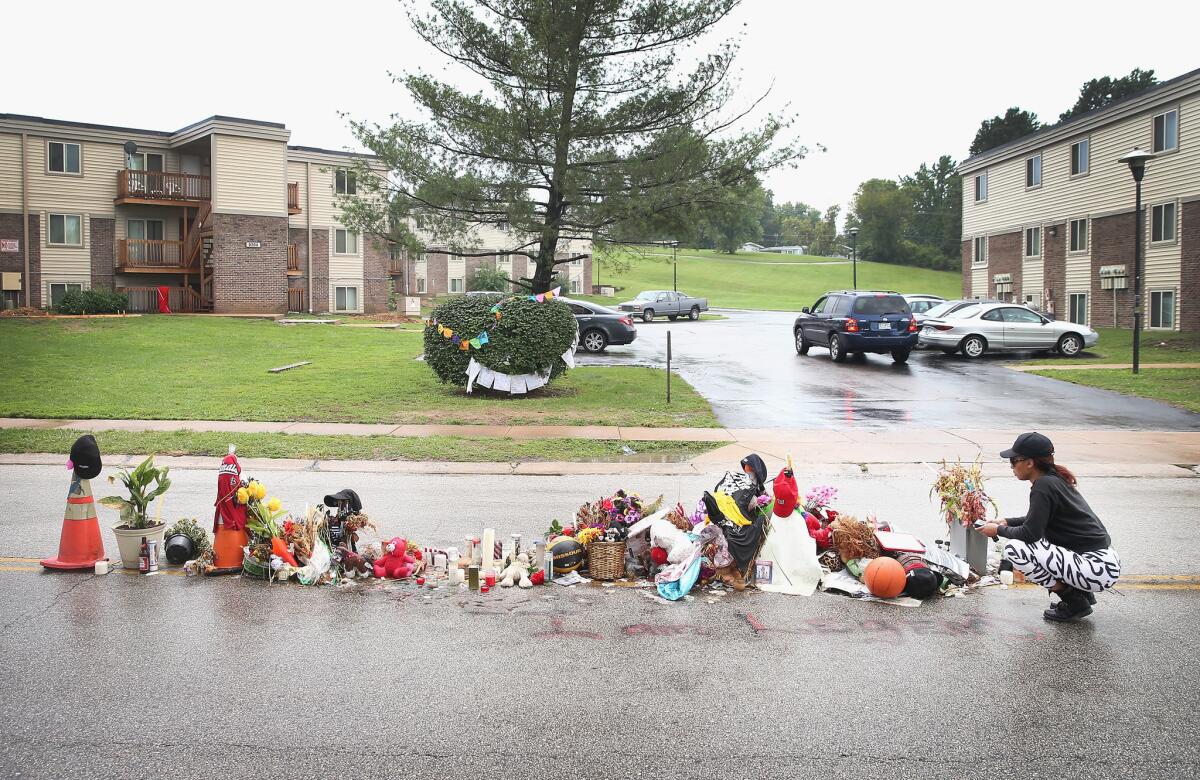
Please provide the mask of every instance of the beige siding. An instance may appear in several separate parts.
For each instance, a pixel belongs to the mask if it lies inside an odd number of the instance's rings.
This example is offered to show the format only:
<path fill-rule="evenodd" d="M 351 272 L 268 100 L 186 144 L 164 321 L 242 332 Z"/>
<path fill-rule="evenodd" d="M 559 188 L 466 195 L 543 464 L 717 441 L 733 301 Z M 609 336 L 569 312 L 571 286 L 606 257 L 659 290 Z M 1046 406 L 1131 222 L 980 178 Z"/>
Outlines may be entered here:
<path fill-rule="evenodd" d="M 331 278 L 328 292 L 331 312 L 336 310 L 337 301 L 336 296 L 336 287 L 355 287 L 357 290 L 357 307 L 349 311 L 361 313 L 363 310 L 364 302 L 363 297 L 365 290 L 361 273 L 357 277 L 349 276 L 337 278 Z"/>
<path fill-rule="evenodd" d="M 1182 204 L 1173 198 L 1175 206 L 1175 237 L 1171 242 L 1151 243 L 1153 206 L 1160 205 L 1161 201 L 1149 200 L 1144 205 L 1146 221 L 1143 239 L 1145 269 L 1143 278 L 1145 289 L 1173 289 L 1180 284 L 1182 257 L 1181 252 Z"/>
<path fill-rule="evenodd" d="M 54 211 L 67 209 L 74 213 L 86 212 L 99 216 L 111 216 L 114 211 L 113 200 L 116 195 L 116 175 L 125 165 L 125 155 L 120 145 L 88 141 L 81 142 L 81 175 L 53 174 L 46 171 L 46 159 L 47 141 L 54 140 L 77 142 L 70 135 L 37 137 L 30 135 L 27 146 L 27 168 L 30 211 L 50 210 Z"/>
<path fill-rule="evenodd" d="M 329 258 L 329 273 L 331 278 L 348 279 L 358 279 L 360 284 L 364 274 L 363 263 L 364 239 L 360 234 L 358 241 L 357 253 L 352 254 L 336 254 L 334 250 L 336 246 L 336 238 L 332 229 L 329 236 L 330 253 Z"/>
<path fill-rule="evenodd" d="M 0 209 L 10 209 L 19 210 L 21 206 L 20 148 L 21 140 L 18 134 L 0 133 Z"/>
<path fill-rule="evenodd" d="M 984 233 L 1008 232 L 1031 222 L 1046 222 L 1132 210 L 1134 199 L 1134 183 L 1126 165 L 1116 161 L 1135 147 L 1152 149 L 1152 117 L 1175 106 L 1180 110 L 1178 151 L 1165 154 L 1149 163 L 1143 185 L 1143 203 L 1200 195 L 1200 93 L 1178 102 L 1165 104 L 1138 115 L 1095 130 L 1090 135 L 1090 166 L 1087 175 L 1071 178 L 1070 173 L 1070 146 L 1081 136 L 1064 140 L 1042 150 L 1042 187 L 1030 190 L 1025 189 L 1025 154 L 988 167 L 988 200 L 982 203 L 974 203 L 974 171 L 964 178 L 963 236 L 968 237 Z"/>
<path fill-rule="evenodd" d="M 971 268 L 971 297 L 987 297 L 989 289 L 988 276 L 988 269 L 986 265 L 976 266 Z"/>
<path fill-rule="evenodd" d="M 335 167 L 331 165 L 324 165 L 313 163 L 311 167 L 311 179 L 312 193 L 311 197 L 312 223 L 314 227 L 329 227 L 341 225 L 340 211 L 334 204 L 335 195 L 334 190 Z"/>
<path fill-rule="evenodd" d="M 215 135 L 214 211 L 221 213 L 257 214 L 271 216 L 286 216 L 286 144 L 279 141 L 221 135 Z"/>
<path fill-rule="evenodd" d="M 49 300 L 49 283 L 68 282 L 83 283 L 85 288 L 90 286 L 91 269 L 90 250 L 91 245 L 90 226 L 91 214 L 71 209 L 42 210 L 39 214 L 41 252 L 41 269 L 44 300 Z M 50 246 L 49 241 L 49 221 L 47 216 L 51 213 L 81 214 L 82 246 Z"/>
<path fill-rule="evenodd" d="M 302 210 L 300 214 L 290 215 L 289 220 L 289 226 L 293 228 L 307 228 L 310 216 L 307 212 L 309 208 L 306 185 L 306 162 L 288 161 L 287 166 L 287 183 L 298 183 L 299 195 L 299 203 Z M 313 222 L 314 228 L 317 224 L 314 218 Z"/>

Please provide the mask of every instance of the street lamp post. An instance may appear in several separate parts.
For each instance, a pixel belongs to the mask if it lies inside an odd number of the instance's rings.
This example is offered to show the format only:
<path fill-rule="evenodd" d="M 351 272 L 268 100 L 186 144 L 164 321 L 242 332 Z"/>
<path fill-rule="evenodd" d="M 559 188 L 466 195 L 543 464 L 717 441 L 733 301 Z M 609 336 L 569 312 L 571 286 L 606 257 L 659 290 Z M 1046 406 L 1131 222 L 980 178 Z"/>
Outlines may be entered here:
<path fill-rule="evenodd" d="M 677 251 L 678 241 L 672 239 L 671 246 L 672 244 L 673 262 L 673 292 L 677 292 Z"/>
<path fill-rule="evenodd" d="M 852 227 L 847 232 L 851 239 L 852 261 L 853 289 L 857 290 L 856 245 L 856 241 L 859 230 L 857 227 Z"/>
<path fill-rule="evenodd" d="M 1143 310 L 1141 293 L 1142 281 L 1141 245 L 1144 226 L 1142 218 L 1141 187 L 1147 161 L 1154 158 L 1154 154 L 1136 148 L 1117 160 L 1128 165 L 1135 182 L 1135 249 L 1134 264 L 1132 374 L 1138 374 L 1140 362 L 1140 337 Z"/>

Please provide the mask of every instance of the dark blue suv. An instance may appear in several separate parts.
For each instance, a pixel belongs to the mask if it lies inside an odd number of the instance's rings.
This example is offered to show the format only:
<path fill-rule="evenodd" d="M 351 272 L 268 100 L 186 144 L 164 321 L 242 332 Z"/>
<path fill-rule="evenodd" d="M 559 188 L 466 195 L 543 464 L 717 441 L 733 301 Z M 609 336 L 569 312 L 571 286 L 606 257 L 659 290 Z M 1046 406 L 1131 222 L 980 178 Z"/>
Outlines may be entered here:
<path fill-rule="evenodd" d="M 826 347 L 833 362 L 843 362 L 849 353 L 890 353 L 895 362 L 904 364 L 918 341 L 918 328 L 907 302 L 902 296 L 894 292 L 868 291 L 836 291 L 827 293 L 810 308 L 806 306 L 794 322 L 794 340 L 797 353 L 804 356 L 812 346 Z"/>

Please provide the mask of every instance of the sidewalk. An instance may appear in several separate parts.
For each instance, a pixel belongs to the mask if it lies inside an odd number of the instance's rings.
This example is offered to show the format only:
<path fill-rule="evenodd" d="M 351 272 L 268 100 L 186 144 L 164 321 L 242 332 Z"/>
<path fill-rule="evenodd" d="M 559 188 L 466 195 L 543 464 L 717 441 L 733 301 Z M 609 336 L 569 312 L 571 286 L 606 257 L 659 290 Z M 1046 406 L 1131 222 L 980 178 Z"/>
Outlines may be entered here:
<path fill-rule="evenodd" d="M 1132 364 L 1109 363 L 1105 364 L 1083 364 L 1062 363 L 1051 365 L 1027 365 L 1009 366 L 1014 370 L 1022 372 L 1047 371 L 1089 370 L 1132 370 Z M 1200 363 L 1140 363 L 1140 369 L 1200 369 Z"/>
<path fill-rule="evenodd" d="M 1018 430 L 991 430 L 896 428 L 881 430 L 859 429 L 771 429 L 422 425 L 207 421 L 81 420 L 0 418 L 0 428 L 148 431 L 177 431 L 417 437 L 438 436 L 527 439 L 582 438 L 627 441 L 705 441 L 724 445 L 684 462 L 649 462 L 635 458 L 608 462 L 437 463 L 394 461 L 328 461 L 255 459 L 261 468 L 373 471 L 393 473 L 475 473 L 510 474 L 623 473 L 674 474 L 720 472 L 755 451 L 775 469 L 790 455 L 805 468 L 829 468 L 837 471 L 883 473 L 923 470 L 943 460 L 983 460 L 989 471 L 1007 474 L 1007 464 L 1000 462 L 998 453 L 1011 444 Z M 1056 445 L 1059 459 L 1084 476 L 1198 476 L 1194 466 L 1200 463 L 1200 432 L 1100 430 L 1044 430 Z M 61 462 L 61 455 L 17 455 L 0 455 L 0 464 Z M 180 468 L 211 467 L 211 458 L 181 457 L 160 460 Z"/>

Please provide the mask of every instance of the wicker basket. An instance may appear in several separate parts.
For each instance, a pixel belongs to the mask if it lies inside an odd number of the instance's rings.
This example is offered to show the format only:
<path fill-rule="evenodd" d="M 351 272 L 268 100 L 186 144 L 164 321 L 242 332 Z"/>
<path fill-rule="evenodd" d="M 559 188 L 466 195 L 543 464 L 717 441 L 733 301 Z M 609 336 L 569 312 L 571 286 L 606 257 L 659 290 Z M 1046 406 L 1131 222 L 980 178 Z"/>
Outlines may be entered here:
<path fill-rule="evenodd" d="M 614 580 L 625 576 L 625 564 L 626 540 L 612 542 L 597 540 L 588 545 L 587 550 L 588 570 L 592 578 L 602 580 Z"/>
<path fill-rule="evenodd" d="M 263 564 L 246 553 L 243 560 L 242 576 L 250 578 L 266 580 L 270 578 L 270 569 L 268 564 Z"/>

